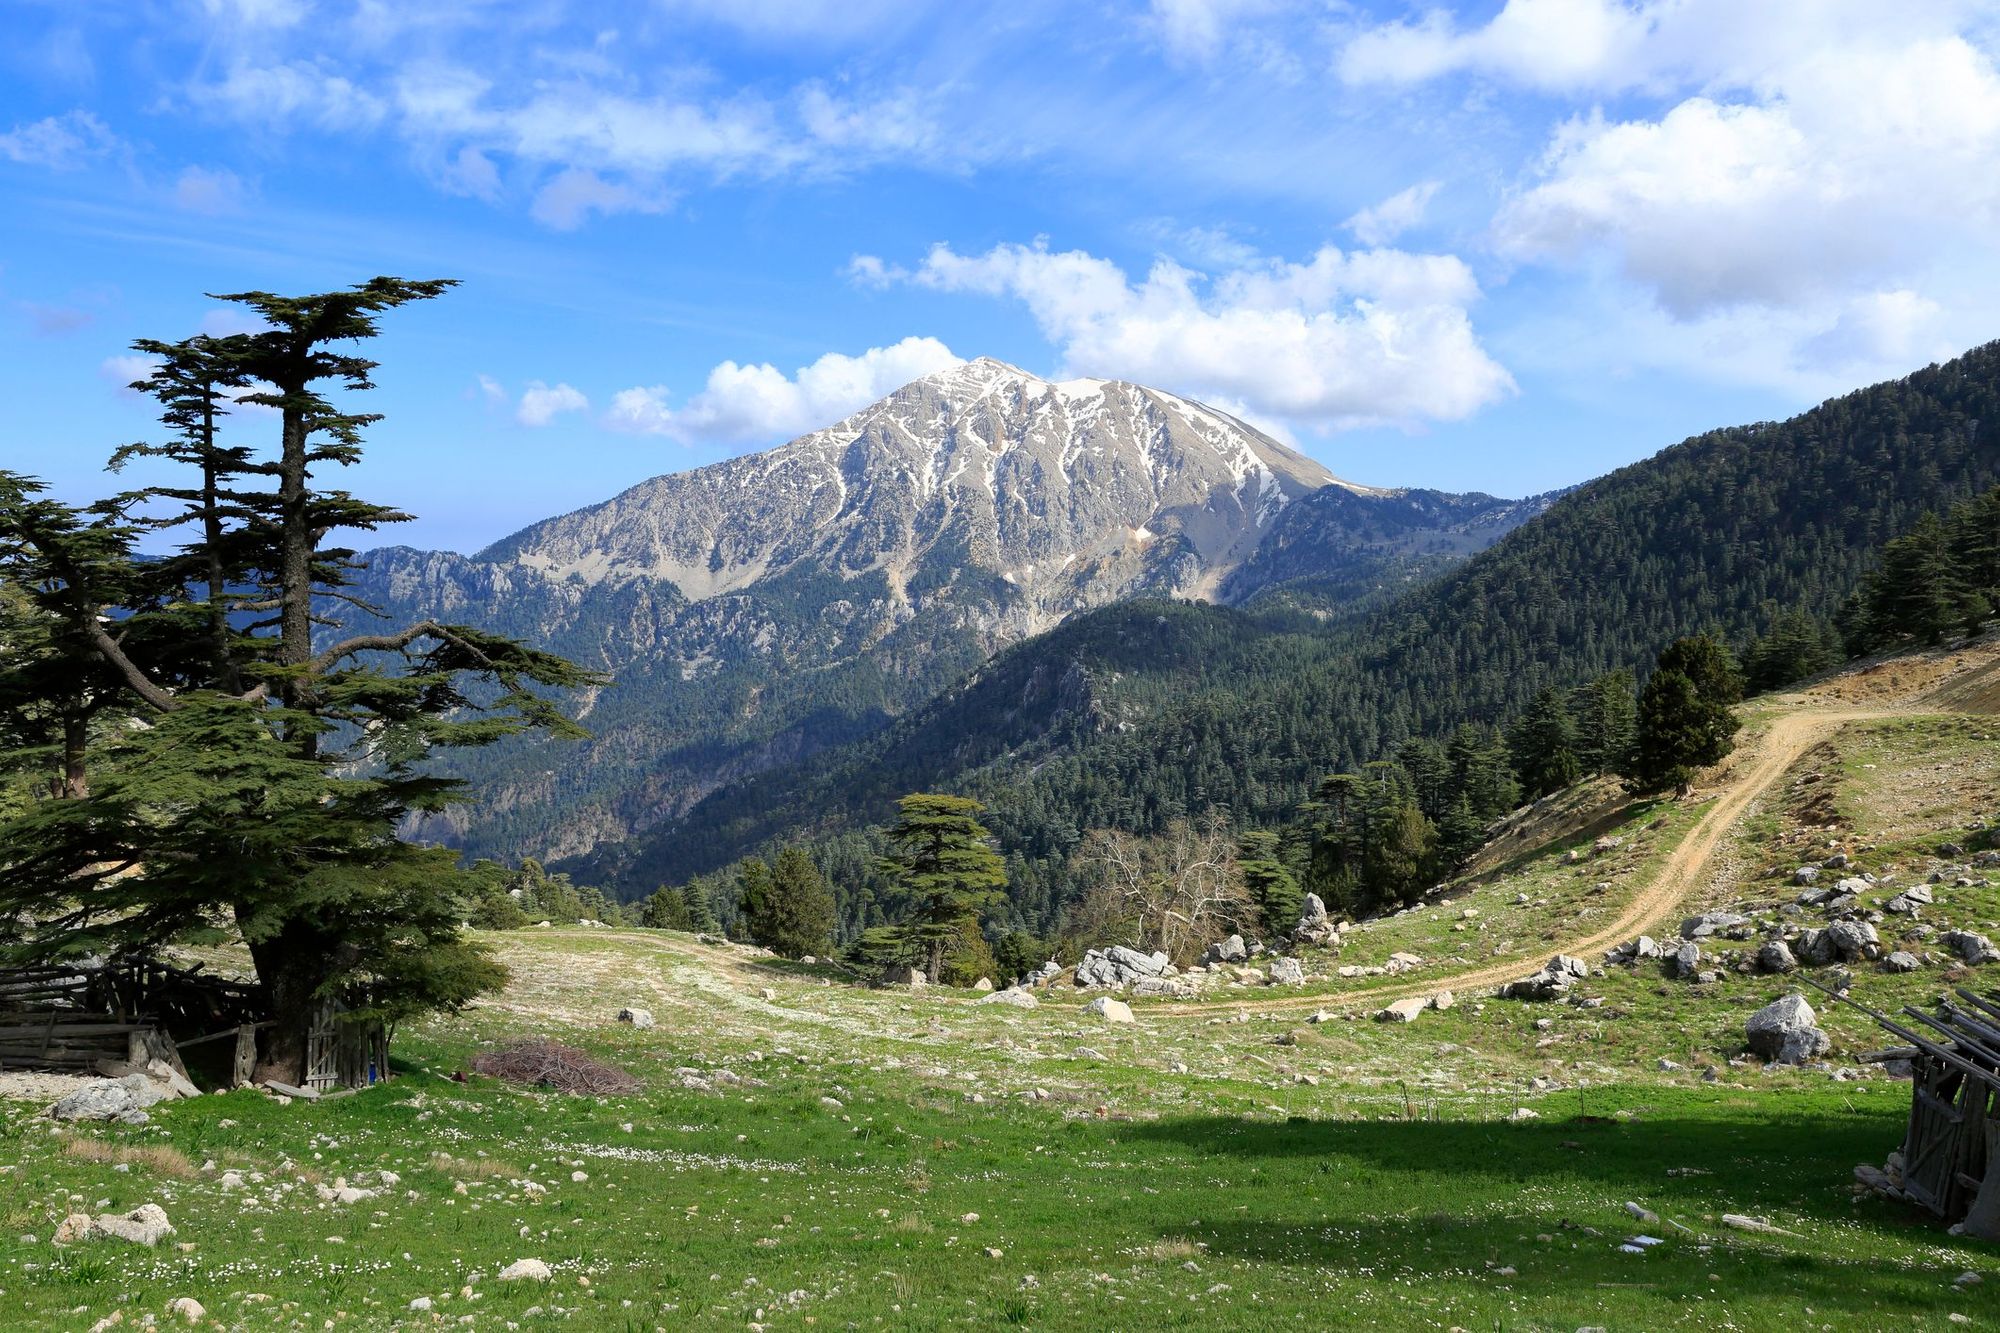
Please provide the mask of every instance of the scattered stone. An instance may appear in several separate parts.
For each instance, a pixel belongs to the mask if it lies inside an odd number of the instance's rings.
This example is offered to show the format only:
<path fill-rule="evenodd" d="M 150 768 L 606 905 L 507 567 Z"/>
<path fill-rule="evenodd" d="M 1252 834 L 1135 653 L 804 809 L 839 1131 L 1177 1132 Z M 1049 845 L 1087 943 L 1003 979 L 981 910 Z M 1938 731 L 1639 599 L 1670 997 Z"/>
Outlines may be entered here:
<path fill-rule="evenodd" d="M 1756 957 L 1756 966 L 1761 972 L 1783 974 L 1793 972 L 1798 966 L 1798 962 L 1788 945 L 1782 940 L 1770 940 L 1760 947 Z"/>
<path fill-rule="evenodd" d="M 1267 968 L 1269 983 L 1273 985 L 1292 985 L 1303 984 L 1306 979 L 1302 964 L 1299 959 L 1291 957 L 1274 958 Z"/>
<path fill-rule="evenodd" d="M 1979 965 L 2000 960 L 2000 952 L 1986 936 L 1963 930 L 1954 930 L 1942 936 L 1941 943 L 1968 964 Z"/>
<path fill-rule="evenodd" d="M 1449 990 L 1438 993 L 1430 997 L 1429 1005 L 1433 1010 L 1442 1012 L 1451 1009 L 1455 1003 L 1455 995 Z"/>
<path fill-rule="evenodd" d="M 1825 930 L 1827 944 L 1835 958 L 1843 962 L 1851 962 L 1863 959 L 1873 959 L 1880 956 L 1879 938 L 1874 925 L 1861 921 L 1836 921 Z"/>
<path fill-rule="evenodd" d="M 1308 893 L 1305 897 L 1300 918 L 1292 933 L 1293 940 L 1298 943 L 1318 945 L 1338 944 L 1339 940 L 1339 927 L 1330 917 L 1322 899 L 1316 894 Z"/>
<path fill-rule="evenodd" d="M 523 1258 L 504 1268 L 496 1275 L 496 1280 L 505 1282 L 526 1280 L 547 1282 L 553 1275 L 547 1262 L 534 1258 Z"/>
<path fill-rule="evenodd" d="M 1695 975 L 1699 970 L 1703 955 L 1698 945 L 1691 940 L 1681 944 L 1672 952 L 1666 955 L 1666 968 L 1669 976 L 1678 979 L 1686 979 Z"/>
<path fill-rule="evenodd" d="M 983 976 L 976 980 L 972 988 L 976 992 L 983 994 L 994 992 L 994 984 L 991 979 Z"/>
<path fill-rule="evenodd" d="M 167 1308 L 170 1315 L 178 1317 L 190 1324 L 200 1323 L 207 1315 L 205 1307 L 198 1301 L 190 1297 L 180 1297 L 171 1302 Z"/>
<path fill-rule="evenodd" d="M 1108 1023 L 1134 1023 L 1135 1019 L 1129 1006 L 1122 1001 L 1106 996 L 1101 996 L 1084 1005 L 1084 1012 L 1100 1017 Z"/>
<path fill-rule="evenodd" d="M 1076 968 L 1074 982 L 1079 988 L 1094 987 L 1123 988 L 1144 977 L 1165 975 L 1172 964 L 1163 951 L 1148 955 L 1123 945 L 1115 945 L 1103 950 L 1089 950 Z"/>
<path fill-rule="evenodd" d="M 427 1312 L 433 1308 L 433 1299 L 427 1296 L 423 1296 L 412 1299 L 407 1308 L 415 1312 Z"/>
<path fill-rule="evenodd" d="M 979 1005 L 1002 1004 L 1025 1009 L 1032 1009 L 1038 1007 L 1038 1001 L 1033 994 L 1020 988 L 1011 987 L 991 993 L 974 1002 Z"/>
<path fill-rule="evenodd" d="M 1707 938 L 1746 925 L 1749 918 L 1734 913 L 1714 912 L 1686 919 L 1682 924 L 1681 933 L 1683 939 L 1692 940 Z"/>
<path fill-rule="evenodd" d="M 620 1010 L 617 1016 L 617 1022 L 631 1025 L 636 1029 L 647 1029 L 655 1026 L 655 1017 L 649 1009 L 628 1007 Z"/>
<path fill-rule="evenodd" d="M 116 1120 L 143 1113 L 143 1109 L 169 1098 L 171 1094 L 167 1087 L 143 1074 L 133 1073 L 120 1078 L 93 1080 L 65 1096 L 48 1109 L 47 1114 L 54 1119 L 67 1122 Z"/>
<path fill-rule="evenodd" d="M 1575 981 L 1588 976 L 1588 966 L 1582 960 L 1566 955 L 1558 955 L 1535 974 L 1504 986 L 1500 993 L 1502 998 L 1542 1001 L 1556 999 L 1567 993 Z"/>
<path fill-rule="evenodd" d="M 91 1238 L 108 1237 L 151 1248 L 176 1231 L 164 1211 L 156 1204 L 147 1203 L 123 1215 L 102 1214 L 90 1222 L 88 1234 Z"/>
<path fill-rule="evenodd" d="M 1539 1113 L 1531 1108 L 1523 1107 L 1518 1107 L 1506 1118 L 1511 1122 L 1521 1122 L 1539 1119 Z"/>
<path fill-rule="evenodd" d="M 1809 864 L 1798 867 L 1793 873 L 1793 881 L 1795 885 L 1804 886 L 1812 886 L 1817 880 L 1822 869 L 1818 866 Z"/>
<path fill-rule="evenodd" d="M 1412 1022 L 1427 1008 L 1427 1002 L 1423 998 L 1411 997 L 1395 1001 L 1378 1011 L 1375 1016 L 1378 1021 L 1402 1023 Z"/>
<path fill-rule="evenodd" d="M 904 964 L 891 964 L 878 978 L 878 985 L 884 987 L 907 987 L 913 989 L 923 989 L 929 982 L 923 970 Z"/>
<path fill-rule="evenodd" d="M 1209 967 L 1229 963 L 1239 963 L 1247 960 L 1249 953 L 1243 938 L 1240 934 L 1232 934 L 1227 939 L 1210 944 L 1201 957 L 1202 966 Z"/>
<path fill-rule="evenodd" d="M 1921 960 L 1916 955 L 1904 950 L 1897 950 L 1887 955 L 1883 961 L 1885 970 L 1894 973 L 1906 973 L 1918 970 L 1922 965 Z"/>
<path fill-rule="evenodd" d="M 1751 1051 L 1768 1062 L 1782 1064 L 1799 1064 L 1816 1059 L 1832 1049 L 1832 1039 L 1817 1026 L 1817 1016 L 1803 996 L 1793 992 L 1755 1012 L 1746 1022 L 1746 1041 Z"/>

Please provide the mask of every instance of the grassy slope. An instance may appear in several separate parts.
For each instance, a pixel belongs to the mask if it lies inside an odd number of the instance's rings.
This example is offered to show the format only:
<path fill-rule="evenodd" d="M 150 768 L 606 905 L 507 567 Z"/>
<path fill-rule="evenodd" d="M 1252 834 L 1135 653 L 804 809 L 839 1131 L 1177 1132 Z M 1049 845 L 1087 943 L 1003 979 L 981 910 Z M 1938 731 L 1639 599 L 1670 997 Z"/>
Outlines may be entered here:
<path fill-rule="evenodd" d="M 1950 1238 L 1921 1214 L 1851 1192 L 1849 1172 L 1900 1143 L 1907 1084 L 1759 1067 L 1741 1057 L 1741 1019 L 1785 984 L 1728 967 L 1748 945 L 1724 944 L 1724 979 L 1710 988 L 1668 981 L 1656 966 L 1612 970 L 1579 986 L 1603 1007 L 1531 1006 L 1474 995 L 1407 1028 L 1367 1022 L 1365 994 L 1318 1023 L 1256 991 L 1235 1014 L 1141 1005 L 1139 1024 L 1105 1028 L 1064 995 L 1031 1012 L 845 987 L 831 973 L 650 931 L 529 931 L 494 938 L 515 978 L 494 1001 L 401 1038 L 405 1077 L 348 1099 L 283 1108 L 245 1092 L 159 1108 L 155 1126 L 51 1132 L 28 1105 L 0 1103 L 0 1326 L 86 1328 L 115 1309 L 158 1314 L 177 1295 L 200 1298 L 222 1328 L 430 1326 L 405 1307 L 418 1295 L 478 1327 L 806 1327 L 1321 1327 L 1574 1329 L 1943 1327 L 1950 1312 L 2000 1323 L 2000 1249 Z M 1992 718 L 1918 715 L 1852 726 L 1804 759 L 1737 828 L 1695 904 L 1776 910 L 1794 894 L 1783 876 L 1836 824 L 1865 867 L 1919 879 L 1932 849 L 1992 804 L 2000 769 Z M 1638 883 L 1702 809 L 1691 805 L 1609 811 L 1608 822 L 1494 865 L 1461 901 L 1370 926 L 1349 949 L 1361 960 L 1410 947 L 1448 984 L 1446 958 L 1538 957 Z M 646 1081 L 641 1095 L 596 1102 L 445 1079 L 484 1043 L 520 1032 L 548 1033 L 603 1053 Z M 63 1212 L 163 1204 L 181 1232 L 157 1253 L 104 1242 L 58 1252 L 46 1240 Z M 1893 978 L 1858 966 L 1855 992 L 1878 1004 L 1923 1001 L 1957 975 L 1940 966 Z M 2000 888 L 1943 886 L 1931 921 L 1987 927 L 2000 919 Z M 381 1197 L 346 1207 L 320 1204 L 311 1183 L 387 1169 L 405 1178 Z M 1668 1243 L 1643 1256 L 1620 1253 L 1630 1199 L 1674 1220 L 1645 1228 Z M 1868 1021 L 1843 1010 L 1825 1015 L 1841 1060 L 1879 1043 Z M 65 1151 L 70 1142 L 175 1148 L 127 1169 Z M 554 1265 L 556 1282 L 523 1290 L 493 1280 L 500 1266 L 529 1255 Z M 1564 865 L 1559 853 L 1606 830 L 1629 837 L 1617 853 Z M 1791 1235 L 1753 1236 L 1718 1225 L 1722 1212 L 1764 1215 Z M 262 1172 L 247 1193 L 226 1192 L 206 1161 Z M 626 1002 L 653 1008 L 661 1025 L 642 1033 L 609 1021 Z M 682 1068 L 755 1081 L 691 1087 Z M 1967 1268 L 1988 1274 L 1982 1287 L 1952 1286 Z"/>

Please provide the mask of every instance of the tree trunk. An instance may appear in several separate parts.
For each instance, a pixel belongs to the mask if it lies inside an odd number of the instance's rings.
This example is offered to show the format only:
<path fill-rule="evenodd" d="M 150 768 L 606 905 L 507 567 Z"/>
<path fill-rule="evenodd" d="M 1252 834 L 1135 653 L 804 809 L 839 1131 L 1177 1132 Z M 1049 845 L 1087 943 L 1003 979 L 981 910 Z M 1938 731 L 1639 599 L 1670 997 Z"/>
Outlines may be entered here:
<path fill-rule="evenodd" d="M 333 942 L 318 931 L 294 922 L 275 935 L 249 945 L 272 1024 L 267 1030 L 254 1080 L 260 1082 L 271 1079 L 303 1087 L 306 1074 L 307 1044 L 319 991 L 333 960 Z"/>
<path fill-rule="evenodd" d="M 287 406 L 283 412 L 282 447 L 279 465 L 280 580 L 280 628 L 278 661 L 281 666 L 297 668 L 312 657 L 312 562 L 316 542 L 309 521 L 307 446 L 308 428 L 301 408 Z M 310 690 L 302 676 L 288 676 L 281 681 L 280 698 L 290 706 L 308 705 Z M 310 756 L 317 752 L 316 732 L 303 728 L 293 739 L 302 754 Z M 300 392 L 300 386 L 282 386 L 287 396 Z"/>
<path fill-rule="evenodd" d="M 88 714 L 78 712 L 67 715 L 64 720 L 63 767 L 58 794 L 61 799 L 83 799 L 89 792 L 86 765 L 86 750 L 89 726 Z"/>

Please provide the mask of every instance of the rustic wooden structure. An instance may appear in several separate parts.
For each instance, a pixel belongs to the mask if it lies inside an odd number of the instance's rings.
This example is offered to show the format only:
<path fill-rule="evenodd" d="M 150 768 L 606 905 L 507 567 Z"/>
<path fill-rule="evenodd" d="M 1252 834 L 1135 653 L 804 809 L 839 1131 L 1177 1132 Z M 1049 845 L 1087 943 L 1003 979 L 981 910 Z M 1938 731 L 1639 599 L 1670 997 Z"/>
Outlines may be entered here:
<path fill-rule="evenodd" d="M 159 1059 L 185 1077 L 184 1053 L 196 1050 L 216 1079 L 235 1087 L 252 1082 L 258 1058 L 258 1034 L 269 1027 L 256 987 L 204 974 L 200 965 L 183 969 L 149 957 L 0 970 L 0 1069 L 19 1068 L 84 1073 L 143 1067 Z M 345 1007 L 336 1001 L 316 1009 L 308 1044 L 307 1086 L 315 1091 L 362 1087 L 388 1076 L 387 1032 L 380 1024 L 344 1020 Z M 225 1060 L 212 1059 L 209 1047 L 230 1041 Z"/>
<path fill-rule="evenodd" d="M 1866 1013 L 1909 1045 L 1875 1053 L 1878 1060 L 1907 1060 L 1912 1072 L 1912 1104 L 1903 1146 L 1901 1179 L 1892 1183 L 1899 1195 L 1975 1236 L 2000 1242 L 2000 993 L 1984 996 L 1962 987 L 1941 998 L 1936 1014 L 1905 1005 L 1906 1024 L 1823 987 L 1827 994 Z"/>

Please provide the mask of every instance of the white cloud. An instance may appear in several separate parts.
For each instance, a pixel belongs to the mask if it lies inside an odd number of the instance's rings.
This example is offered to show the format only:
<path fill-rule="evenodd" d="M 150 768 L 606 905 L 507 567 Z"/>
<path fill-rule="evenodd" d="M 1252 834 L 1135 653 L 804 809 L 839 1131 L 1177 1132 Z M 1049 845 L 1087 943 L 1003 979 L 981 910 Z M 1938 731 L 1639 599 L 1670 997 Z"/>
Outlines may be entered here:
<path fill-rule="evenodd" d="M 665 211 L 672 203 L 669 197 L 606 178 L 594 171 L 570 167 L 548 181 L 537 193 L 529 213 L 535 220 L 557 230 L 574 230 L 595 214 L 611 214 L 627 212 L 657 213 Z"/>
<path fill-rule="evenodd" d="M 1493 74 L 1544 90 L 1599 86 L 1615 71 L 1627 78 L 1654 24 L 1651 12 L 1665 6 L 1654 4 L 1636 8 L 1613 0 L 1510 0 L 1488 24 L 1469 31 L 1460 29 L 1448 13 L 1435 9 L 1416 22 L 1391 24 L 1362 31 L 1341 51 L 1339 71 L 1349 82 L 1416 82 L 1463 69 Z"/>
<path fill-rule="evenodd" d="M 477 393 L 490 405 L 499 406 L 508 402 L 509 396 L 505 388 L 497 379 L 483 373 L 476 376 Z"/>
<path fill-rule="evenodd" d="M 531 381 L 522 394 L 516 412 L 516 418 L 523 426 L 540 427 L 548 425 L 560 414 L 588 411 L 588 398 L 582 393 L 565 382 L 550 386 L 541 381 Z"/>
<path fill-rule="evenodd" d="M 128 353 L 106 357 L 100 364 L 99 375 L 116 387 L 120 393 L 135 396 L 139 392 L 130 387 L 137 382 L 147 380 L 162 363 L 161 359 L 151 355 Z"/>
<path fill-rule="evenodd" d="M 1232 34 L 1248 21 L 1269 15 L 1284 8 L 1283 0 L 1149 0 L 1149 20 L 1162 45 L 1170 56 L 1184 61 L 1205 62 L 1214 58 L 1226 47 Z"/>
<path fill-rule="evenodd" d="M 234 173 L 226 169 L 189 166 L 180 173 L 174 188 L 174 199 L 177 206 L 187 211 L 212 215 L 236 212 L 242 208 L 247 192 L 244 182 Z"/>
<path fill-rule="evenodd" d="M 291 27 L 306 19 L 313 7 L 308 0 L 202 0 L 203 8 L 211 18 L 254 27 Z"/>
<path fill-rule="evenodd" d="M 1074 373 L 1119 377 L 1242 404 L 1260 416 L 1319 426 L 1460 419 L 1512 392 L 1511 377 L 1481 346 L 1466 309 L 1480 294 L 1470 270 L 1456 257 L 1377 250 L 1346 252 L 1327 246 L 1302 264 L 1269 259 L 1210 278 L 1162 259 L 1136 284 L 1113 262 L 1079 251 L 1055 252 L 1037 245 L 1000 245 L 983 255 L 963 256 L 937 245 L 913 272 L 862 260 L 859 271 L 941 290 L 1013 297 L 1023 302 Z"/>
<path fill-rule="evenodd" d="M 1989 56 L 1955 36 L 1884 50 L 1856 48 L 1818 50 L 1785 72 L 1768 97 L 1748 103 L 1689 97 L 1655 120 L 1613 121 L 1596 114 L 1570 119 L 1555 135 L 1532 182 L 1505 203 L 1494 223 L 1501 251 L 1518 258 L 1587 264 L 1603 254 L 1677 316 L 1686 317 L 1741 302 L 1788 306 L 1900 284 L 1945 254 L 1963 263 L 1991 264 L 2000 204 L 2000 76 Z"/>
<path fill-rule="evenodd" d="M 307 123 L 327 131 L 350 132 L 370 129 L 379 124 L 389 111 L 385 99 L 346 76 L 309 61 L 265 62 L 245 58 L 237 60 L 220 80 L 195 85 L 190 93 L 197 103 L 264 128 L 282 128 L 295 123 Z"/>
<path fill-rule="evenodd" d="M 958 364 L 962 360 L 936 338 L 908 337 L 890 346 L 871 348 L 858 356 L 829 352 L 790 376 L 768 363 L 746 365 L 726 360 L 711 371 L 704 388 L 679 409 L 671 408 L 665 386 L 634 387 L 615 394 L 603 422 L 608 428 L 627 433 L 661 435 L 684 440 L 766 441 L 789 438 L 832 424 L 915 379 Z"/>
<path fill-rule="evenodd" d="M 1407 188 L 1373 206 L 1360 210 L 1341 224 L 1366 246 L 1381 246 L 1391 244 L 1403 234 L 1422 223 L 1432 199 L 1440 187 L 1440 181 L 1427 181 Z"/>
<path fill-rule="evenodd" d="M 18 125 L 0 136 L 0 157 L 16 163 L 65 170 L 76 169 L 91 159 L 104 156 L 115 149 L 118 141 L 102 121 L 89 112 L 79 110 Z"/>

